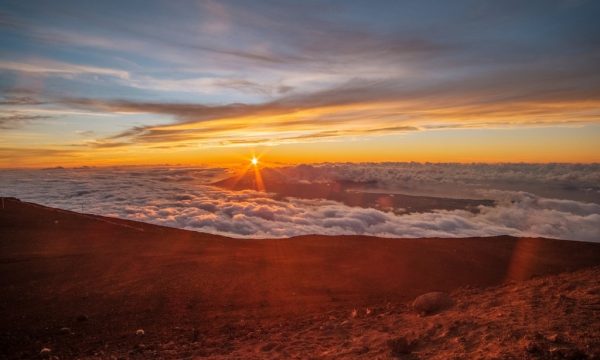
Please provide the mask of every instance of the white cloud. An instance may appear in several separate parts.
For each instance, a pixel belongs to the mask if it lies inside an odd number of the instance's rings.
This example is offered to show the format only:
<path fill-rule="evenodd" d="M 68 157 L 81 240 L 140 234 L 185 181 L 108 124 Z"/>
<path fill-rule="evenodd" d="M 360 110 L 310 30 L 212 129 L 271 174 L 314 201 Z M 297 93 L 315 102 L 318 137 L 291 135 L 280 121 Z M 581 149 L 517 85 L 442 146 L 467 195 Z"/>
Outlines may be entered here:
<path fill-rule="evenodd" d="M 143 221 L 175 227 L 239 237 L 284 237 L 307 234 L 360 234 L 390 237 L 454 237 L 499 235 L 534 236 L 591 241 L 600 241 L 600 205 L 571 200 L 546 198 L 523 192 L 492 190 L 486 194 L 499 201 L 496 207 L 479 207 L 478 213 L 460 210 L 397 215 L 376 210 L 347 206 L 333 201 L 300 199 L 277 200 L 268 194 L 251 191 L 229 191 L 204 185 L 228 174 L 224 169 L 177 167 L 121 167 L 42 170 L 5 170 L 0 173 L 0 187 L 4 196 L 15 196 L 24 200 L 67 209 Z M 427 171 L 413 171 L 412 176 L 427 177 L 438 176 L 432 165 Z M 471 178 L 462 172 L 460 177 L 473 182 L 478 173 L 465 165 L 473 174 Z M 582 171 L 579 177 L 586 179 L 595 175 Z M 557 175 L 543 174 L 542 179 Z"/>
<path fill-rule="evenodd" d="M 349 180 L 359 182 L 372 182 L 371 186 L 413 194 L 421 194 L 445 196 L 474 197 L 488 196 L 490 190 L 527 191 L 543 197 L 556 197 L 574 200 L 600 202 L 600 164 L 467 164 L 445 163 L 365 163 L 361 164 L 341 163 L 326 163 L 312 166 L 308 164 L 277 169 L 287 178 L 297 181 L 312 181 Z"/>
<path fill-rule="evenodd" d="M 32 59 L 34 60 L 8 61 L 0 60 L 0 70 L 4 70 L 35 74 L 50 75 L 101 75 L 110 76 L 122 79 L 129 79 L 129 72 L 117 69 L 101 67 L 68 63 L 55 61 L 44 59 Z"/>

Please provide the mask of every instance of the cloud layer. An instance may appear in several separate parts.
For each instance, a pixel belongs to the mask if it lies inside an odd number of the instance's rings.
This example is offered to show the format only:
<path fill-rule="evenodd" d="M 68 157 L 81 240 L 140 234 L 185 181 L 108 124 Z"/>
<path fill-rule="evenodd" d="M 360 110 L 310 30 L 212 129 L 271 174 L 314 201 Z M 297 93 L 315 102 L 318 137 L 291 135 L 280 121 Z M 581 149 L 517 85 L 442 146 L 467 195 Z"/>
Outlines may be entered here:
<path fill-rule="evenodd" d="M 499 201 L 496 207 L 480 207 L 477 214 L 466 211 L 436 211 L 418 214 L 398 215 L 365 208 L 350 207 L 331 201 L 298 199 L 276 200 L 270 194 L 251 191 L 228 191 L 205 185 L 214 180 L 228 175 L 225 169 L 167 167 L 123 167 L 119 168 L 96 168 L 33 170 L 8 170 L 0 173 L 0 186 L 3 196 L 15 196 L 25 200 L 66 209 L 143 221 L 180 228 L 239 237 L 265 238 L 274 237 L 286 237 L 305 234 L 359 234 L 390 237 L 453 237 L 497 235 L 534 236 L 591 241 L 600 241 L 600 205 L 565 199 L 553 199 L 537 196 L 527 192 L 488 190 L 488 195 Z M 420 172 L 421 176 L 432 176 L 430 172 Z M 396 173 L 402 168 L 399 163 Z"/>
<path fill-rule="evenodd" d="M 453 197 L 454 196 L 464 197 L 487 196 L 490 190 L 525 191 L 544 197 L 600 202 L 600 164 L 562 164 L 558 163 L 540 164 L 521 164 L 517 163 L 495 164 L 476 163 L 472 164 L 442 163 L 408 163 L 328 163 L 313 165 L 303 165 L 278 168 L 277 171 L 291 181 L 324 182 L 334 180 L 349 180 L 357 182 L 367 182 L 380 189 L 397 191 L 412 194 L 421 194 Z"/>

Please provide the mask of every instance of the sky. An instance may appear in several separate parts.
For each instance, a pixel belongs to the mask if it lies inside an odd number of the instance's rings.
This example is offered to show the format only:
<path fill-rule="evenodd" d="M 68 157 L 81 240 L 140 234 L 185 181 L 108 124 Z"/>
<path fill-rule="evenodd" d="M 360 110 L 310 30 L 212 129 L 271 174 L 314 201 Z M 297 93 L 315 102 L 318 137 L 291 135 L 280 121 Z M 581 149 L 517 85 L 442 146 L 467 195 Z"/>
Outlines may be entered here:
<path fill-rule="evenodd" d="M 386 161 L 473 162 L 600 162 L 600 4 L 596 1 L 558 0 L 536 1 L 182 1 L 47 1 L 3 0 L 0 9 L 0 168 L 96 165 L 185 164 L 229 165 L 245 161 L 251 153 L 259 153 L 272 164 L 298 163 Z"/>

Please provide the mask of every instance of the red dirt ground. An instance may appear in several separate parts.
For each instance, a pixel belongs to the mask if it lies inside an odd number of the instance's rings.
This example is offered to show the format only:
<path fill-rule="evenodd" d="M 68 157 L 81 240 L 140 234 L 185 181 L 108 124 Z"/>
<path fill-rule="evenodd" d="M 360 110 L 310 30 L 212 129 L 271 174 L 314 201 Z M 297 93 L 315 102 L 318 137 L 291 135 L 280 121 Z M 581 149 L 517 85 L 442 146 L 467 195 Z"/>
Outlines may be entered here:
<path fill-rule="evenodd" d="M 579 355 L 590 358 L 599 353 L 600 268 L 564 273 L 600 265 L 600 244 L 566 241 L 504 237 L 456 239 L 387 239 L 359 236 L 306 236 L 287 239 L 241 240 L 116 219 L 58 210 L 8 199 L 0 216 L 0 358 L 36 358 L 45 346 L 59 358 L 192 358 L 205 356 L 232 358 L 388 358 L 394 355 L 387 342 L 404 336 L 411 343 L 407 353 L 395 354 L 407 358 L 566 358 Z M 432 290 L 451 292 L 456 301 L 455 307 L 438 315 L 420 317 L 405 306 L 413 297 Z M 135 335 L 136 329 L 144 329 L 144 335 Z M 566 273 L 556 277 L 541 276 Z M 357 318 L 350 315 L 357 308 Z"/>

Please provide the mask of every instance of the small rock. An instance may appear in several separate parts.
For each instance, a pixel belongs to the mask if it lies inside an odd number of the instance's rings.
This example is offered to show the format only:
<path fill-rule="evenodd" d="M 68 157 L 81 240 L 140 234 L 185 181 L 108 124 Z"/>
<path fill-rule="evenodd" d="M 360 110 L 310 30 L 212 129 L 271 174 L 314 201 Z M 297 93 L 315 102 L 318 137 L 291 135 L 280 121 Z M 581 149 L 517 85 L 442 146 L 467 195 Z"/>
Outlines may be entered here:
<path fill-rule="evenodd" d="M 569 360 L 583 360 L 588 359 L 587 354 L 576 348 L 571 348 L 561 347 L 559 348 L 550 348 L 549 352 L 553 359 L 554 358 Z"/>
<path fill-rule="evenodd" d="M 63 334 L 69 334 L 71 333 L 71 329 L 67 327 L 64 327 L 60 329 L 60 333 Z"/>
<path fill-rule="evenodd" d="M 553 334 L 546 336 L 546 339 L 551 342 L 555 343 L 561 340 L 559 334 L 553 333 L 555 334 Z"/>
<path fill-rule="evenodd" d="M 78 315 L 76 319 L 79 322 L 84 322 L 88 320 L 88 316 L 81 314 L 82 315 Z"/>
<path fill-rule="evenodd" d="M 453 305 L 453 301 L 448 294 L 441 292 L 431 292 L 419 296 L 413 301 L 412 306 L 414 310 L 421 314 L 426 315 L 431 314 L 447 309 Z"/>
<path fill-rule="evenodd" d="M 52 352 L 50 348 L 45 348 L 47 347 L 43 348 L 42 348 L 40 352 L 40 356 L 45 357 L 49 357 L 51 353 Z"/>
<path fill-rule="evenodd" d="M 142 336 L 145 335 L 145 331 L 143 329 L 140 329 L 136 330 L 135 334 L 138 336 Z"/>
<path fill-rule="evenodd" d="M 351 313 L 351 317 L 354 318 L 356 318 L 358 315 L 358 311 L 357 309 L 353 309 Z"/>

